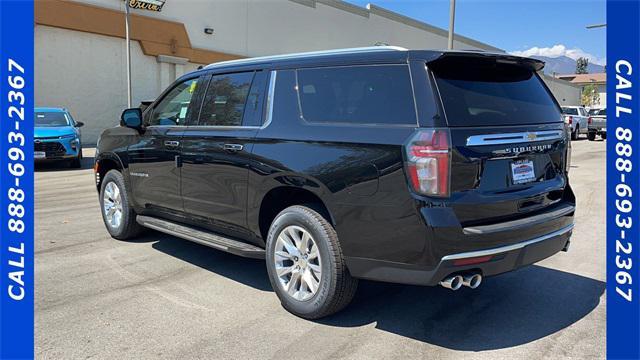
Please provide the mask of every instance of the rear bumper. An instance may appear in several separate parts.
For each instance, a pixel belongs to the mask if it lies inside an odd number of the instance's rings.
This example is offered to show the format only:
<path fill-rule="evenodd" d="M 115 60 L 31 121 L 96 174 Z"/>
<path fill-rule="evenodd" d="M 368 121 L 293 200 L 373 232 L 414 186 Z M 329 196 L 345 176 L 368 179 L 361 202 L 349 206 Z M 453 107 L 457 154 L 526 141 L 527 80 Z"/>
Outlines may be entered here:
<path fill-rule="evenodd" d="M 467 272 L 471 270 L 481 272 L 483 276 L 492 276 L 511 271 L 547 258 L 568 247 L 573 228 L 572 223 L 560 229 L 528 240 L 508 245 L 492 248 L 448 255 L 443 257 L 435 268 L 429 269 L 413 265 L 376 260 L 351 257 L 346 259 L 350 272 L 355 277 L 372 280 L 406 284 L 434 286 L 450 274 Z M 479 263 L 469 263 L 480 260 L 484 261 Z"/>

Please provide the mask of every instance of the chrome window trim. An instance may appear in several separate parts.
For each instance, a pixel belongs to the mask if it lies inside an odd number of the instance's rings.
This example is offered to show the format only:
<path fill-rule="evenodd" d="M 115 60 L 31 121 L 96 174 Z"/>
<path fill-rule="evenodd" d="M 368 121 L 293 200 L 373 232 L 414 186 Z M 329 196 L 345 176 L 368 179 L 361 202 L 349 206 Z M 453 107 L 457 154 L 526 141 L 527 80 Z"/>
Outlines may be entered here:
<path fill-rule="evenodd" d="M 497 145 L 519 143 L 525 143 L 545 141 L 562 139 L 564 136 L 564 130 L 545 130 L 543 131 L 525 132 L 492 134 L 474 135 L 467 138 L 466 145 L 469 146 Z"/>
<path fill-rule="evenodd" d="M 271 74 L 269 81 L 269 86 L 268 90 L 267 99 L 266 120 L 262 126 L 235 126 L 213 125 L 152 125 L 146 127 L 148 128 L 166 128 L 173 127 L 194 129 L 205 128 L 215 130 L 261 130 L 267 127 L 271 123 L 272 119 L 273 105 L 274 93 L 277 71 L 273 70 L 272 69 Z"/>
<path fill-rule="evenodd" d="M 270 74 L 269 85 L 267 95 L 267 107 L 265 112 L 266 114 L 266 120 L 260 129 L 264 129 L 271 124 L 273 116 L 273 107 L 275 92 L 275 87 L 277 75 L 277 70 L 272 70 Z"/>
<path fill-rule="evenodd" d="M 192 126 L 187 126 L 187 128 L 194 129 L 205 128 L 203 129 L 222 130 L 253 130 L 260 129 L 260 127 L 256 126 L 236 126 L 214 125 L 190 125 Z"/>
<path fill-rule="evenodd" d="M 570 231 L 575 227 L 573 223 L 561 229 L 545 235 L 526 241 L 518 243 L 511 245 L 490 249 L 456 254 L 444 256 L 441 261 L 445 261 L 452 260 L 485 256 L 498 254 L 515 250 L 523 248 L 530 245 L 550 239 L 554 237 L 562 235 Z"/>

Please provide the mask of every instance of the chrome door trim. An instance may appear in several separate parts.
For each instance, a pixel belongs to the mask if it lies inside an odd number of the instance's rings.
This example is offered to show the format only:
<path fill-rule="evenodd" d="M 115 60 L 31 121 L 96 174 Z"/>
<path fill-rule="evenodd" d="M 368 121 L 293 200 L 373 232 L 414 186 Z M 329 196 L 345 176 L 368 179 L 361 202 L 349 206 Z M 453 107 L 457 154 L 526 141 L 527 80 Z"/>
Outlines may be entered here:
<path fill-rule="evenodd" d="M 496 145 L 519 143 L 527 143 L 562 139 L 564 136 L 564 130 L 545 130 L 543 131 L 508 133 L 474 135 L 467 138 L 466 146 L 471 146 Z"/>

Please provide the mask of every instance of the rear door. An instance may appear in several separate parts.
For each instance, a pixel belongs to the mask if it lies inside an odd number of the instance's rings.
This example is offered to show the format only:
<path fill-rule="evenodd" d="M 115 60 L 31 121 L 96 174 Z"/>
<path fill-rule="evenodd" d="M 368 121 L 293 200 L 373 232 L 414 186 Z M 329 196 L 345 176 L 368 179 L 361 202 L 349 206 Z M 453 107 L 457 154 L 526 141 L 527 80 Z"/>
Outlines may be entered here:
<path fill-rule="evenodd" d="M 182 181 L 181 190 L 185 211 L 201 225 L 221 233 L 236 237 L 247 237 L 246 222 L 248 166 L 251 155 L 252 141 L 261 125 L 264 89 L 266 85 L 266 71 L 247 71 L 212 75 L 206 90 L 197 126 L 187 127 L 182 142 Z"/>
<path fill-rule="evenodd" d="M 452 146 L 451 175 L 451 204 L 463 226 L 503 221 L 542 211 L 551 206 L 556 206 L 563 201 L 564 189 L 568 186 L 566 171 L 567 136 L 559 107 L 542 81 L 533 69 L 520 64 L 499 61 L 495 58 L 481 59 L 461 56 L 441 59 L 429 65 L 441 102 L 451 136 Z"/>

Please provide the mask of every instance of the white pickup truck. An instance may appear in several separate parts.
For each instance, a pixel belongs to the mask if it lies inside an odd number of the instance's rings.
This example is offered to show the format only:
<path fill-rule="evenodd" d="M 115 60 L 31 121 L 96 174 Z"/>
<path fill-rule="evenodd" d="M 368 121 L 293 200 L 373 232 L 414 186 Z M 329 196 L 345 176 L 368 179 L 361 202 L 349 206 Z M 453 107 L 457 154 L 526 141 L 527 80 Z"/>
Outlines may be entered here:
<path fill-rule="evenodd" d="M 587 138 L 591 141 L 595 140 L 596 135 L 600 135 L 603 140 L 606 139 L 606 108 L 601 108 L 599 109 L 591 109 L 589 112 L 588 125 L 588 129 Z"/>
<path fill-rule="evenodd" d="M 562 112 L 564 117 L 565 123 L 569 124 L 571 128 L 571 140 L 577 140 L 581 134 L 588 134 L 588 115 L 587 111 L 584 107 L 580 106 L 562 106 Z"/>

